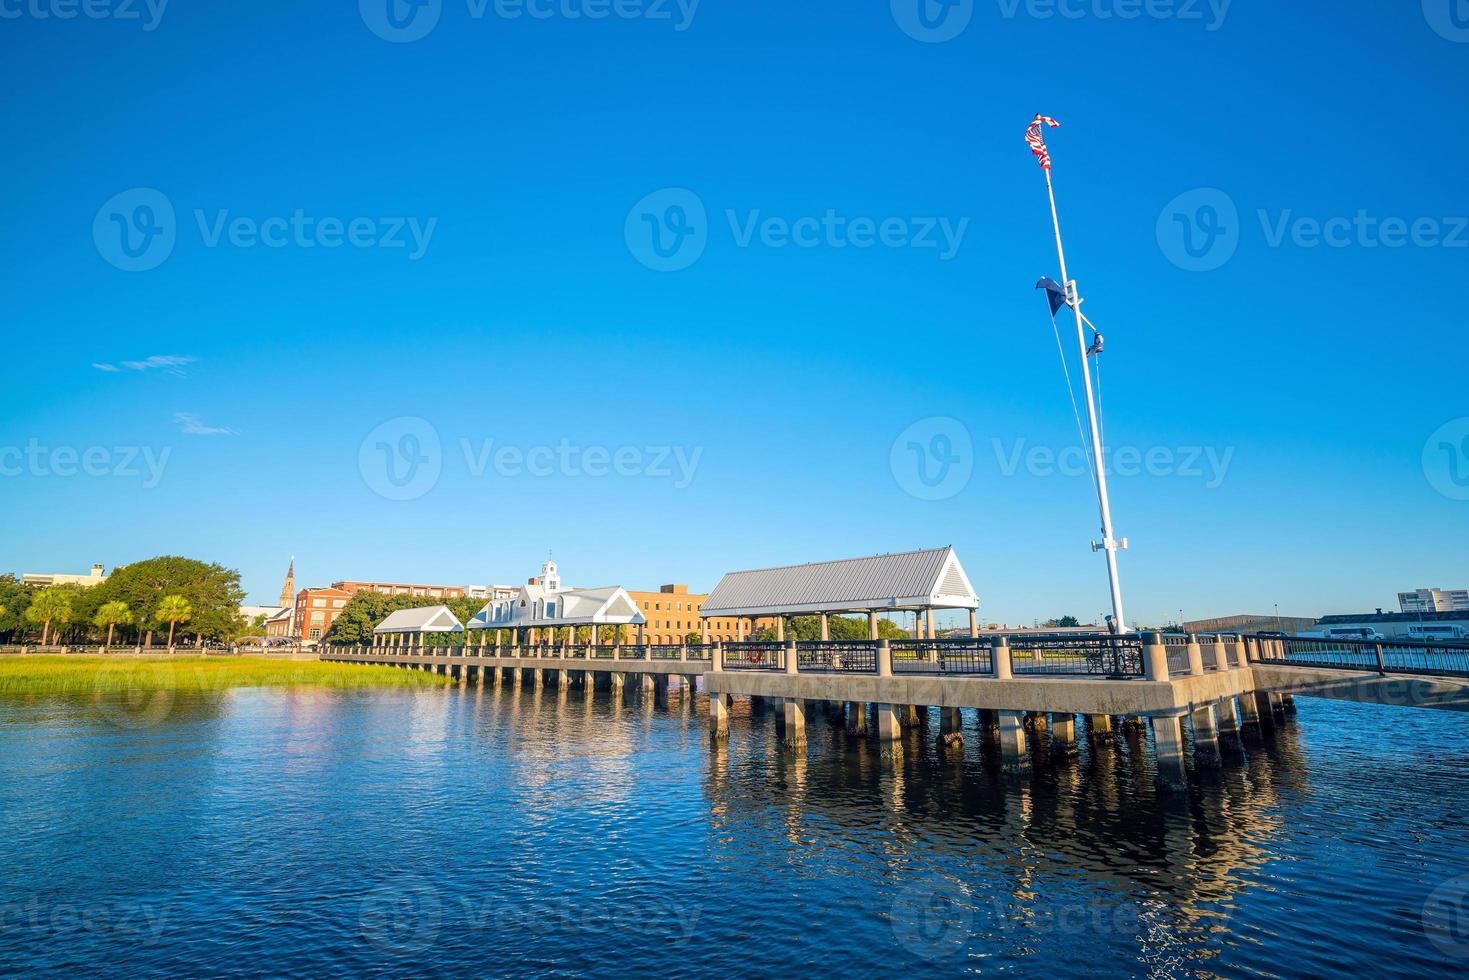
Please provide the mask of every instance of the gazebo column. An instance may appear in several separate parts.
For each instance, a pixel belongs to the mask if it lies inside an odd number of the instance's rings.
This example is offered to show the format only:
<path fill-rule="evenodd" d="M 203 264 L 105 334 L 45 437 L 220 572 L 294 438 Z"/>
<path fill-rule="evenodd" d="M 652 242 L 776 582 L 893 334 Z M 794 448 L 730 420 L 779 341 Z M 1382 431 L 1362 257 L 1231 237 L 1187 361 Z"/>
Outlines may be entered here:
<path fill-rule="evenodd" d="M 878 639 L 879 634 L 878 630 L 877 611 L 869 608 L 868 613 L 868 625 L 869 639 L 874 640 Z"/>
<path fill-rule="evenodd" d="M 930 607 L 925 610 L 926 626 L 926 637 L 929 639 L 934 639 L 936 635 L 934 610 Z"/>
<path fill-rule="evenodd" d="M 824 642 L 830 641 L 830 620 L 828 612 L 823 611 L 820 615 L 820 639 Z"/>
<path fill-rule="evenodd" d="M 977 609 L 971 607 L 968 612 L 969 616 L 969 634 L 971 638 L 977 638 L 978 634 L 978 630 Z"/>
<path fill-rule="evenodd" d="M 785 640 L 785 617 L 782 615 L 776 617 L 776 641 L 783 643 Z"/>
<path fill-rule="evenodd" d="M 708 644 L 709 624 L 706 618 L 700 617 L 700 642 L 701 646 Z"/>

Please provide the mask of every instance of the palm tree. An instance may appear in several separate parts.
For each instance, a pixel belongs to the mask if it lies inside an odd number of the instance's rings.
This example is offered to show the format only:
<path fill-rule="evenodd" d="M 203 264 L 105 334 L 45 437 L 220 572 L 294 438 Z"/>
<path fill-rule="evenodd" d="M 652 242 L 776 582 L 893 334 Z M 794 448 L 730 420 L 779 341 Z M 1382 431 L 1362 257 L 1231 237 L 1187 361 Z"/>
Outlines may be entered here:
<path fill-rule="evenodd" d="M 193 610 L 187 599 L 180 595 L 170 595 L 162 598 L 154 617 L 160 622 L 169 622 L 168 650 L 172 652 L 176 623 L 185 622 L 191 618 Z"/>
<path fill-rule="evenodd" d="M 105 627 L 107 631 L 107 638 L 104 651 L 111 646 L 115 627 L 119 625 L 128 625 L 132 623 L 133 618 L 126 603 L 119 601 L 109 601 L 99 608 L 93 620 L 93 625 L 99 628 Z"/>
<path fill-rule="evenodd" d="M 65 591 L 53 586 L 37 593 L 25 611 L 24 616 L 30 622 L 44 625 L 41 646 L 46 646 L 50 638 L 50 626 L 54 622 L 62 626 L 70 622 L 72 613 L 71 598 Z"/>

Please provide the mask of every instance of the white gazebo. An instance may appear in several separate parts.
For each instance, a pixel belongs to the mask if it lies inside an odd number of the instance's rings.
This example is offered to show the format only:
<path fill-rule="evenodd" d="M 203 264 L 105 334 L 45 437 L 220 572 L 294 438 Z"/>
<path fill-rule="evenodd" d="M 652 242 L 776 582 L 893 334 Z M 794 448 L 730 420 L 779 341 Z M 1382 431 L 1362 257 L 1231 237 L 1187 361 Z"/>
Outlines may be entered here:
<path fill-rule="evenodd" d="M 646 620 L 625 588 L 617 586 L 588 589 L 562 587 L 555 563 L 549 560 L 543 565 L 541 576 L 531 580 L 512 598 L 491 600 L 467 623 L 470 630 L 511 630 L 516 638 L 531 645 L 544 644 L 564 628 L 591 627 L 591 643 L 597 646 L 597 627 L 633 625 L 638 628 L 640 644 Z"/>
<path fill-rule="evenodd" d="M 871 638 L 877 638 L 877 613 L 906 611 L 914 613 L 916 636 L 934 638 L 934 609 L 968 609 L 970 634 L 976 635 L 978 598 L 952 546 L 940 548 L 727 573 L 700 607 L 700 618 L 733 617 L 739 622 L 739 636 L 744 637 L 746 621 L 775 616 L 778 638 L 784 638 L 784 619 L 796 615 L 815 615 L 821 617 L 822 639 L 829 639 L 829 616 L 833 613 L 866 613 Z"/>
<path fill-rule="evenodd" d="M 423 646 L 423 635 L 435 633 L 463 634 L 465 628 L 448 607 L 443 605 L 396 610 L 388 615 L 374 630 L 374 646 L 405 647 Z"/>

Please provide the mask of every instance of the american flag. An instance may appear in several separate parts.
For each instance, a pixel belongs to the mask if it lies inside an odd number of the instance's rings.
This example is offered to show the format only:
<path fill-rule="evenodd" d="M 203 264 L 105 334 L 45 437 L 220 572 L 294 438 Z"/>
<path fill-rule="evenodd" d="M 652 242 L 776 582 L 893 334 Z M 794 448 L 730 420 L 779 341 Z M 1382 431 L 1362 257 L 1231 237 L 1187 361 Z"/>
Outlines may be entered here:
<path fill-rule="evenodd" d="M 1053 118 L 1037 114 L 1034 120 L 1029 126 L 1026 132 L 1026 140 L 1030 147 L 1032 152 L 1038 159 L 1040 167 L 1048 172 L 1051 168 L 1051 162 L 1048 150 L 1044 142 L 1042 124 L 1052 127 L 1059 127 L 1060 123 Z"/>

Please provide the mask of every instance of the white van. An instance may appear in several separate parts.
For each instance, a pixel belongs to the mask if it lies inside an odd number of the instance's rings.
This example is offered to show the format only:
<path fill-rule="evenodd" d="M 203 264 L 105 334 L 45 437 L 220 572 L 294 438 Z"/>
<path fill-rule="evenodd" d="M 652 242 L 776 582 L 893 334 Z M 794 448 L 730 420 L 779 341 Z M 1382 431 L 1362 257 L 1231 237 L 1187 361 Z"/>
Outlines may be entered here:
<path fill-rule="evenodd" d="M 1326 632 L 1326 637 L 1330 639 L 1375 640 L 1384 639 L 1383 635 L 1374 629 L 1367 627 L 1331 627 Z"/>
<path fill-rule="evenodd" d="M 1469 632 L 1464 626 L 1455 624 L 1418 624 L 1410 627 L 1407 634 L 1410 639 L 1420 641 L 1454 641 L 1464 639 Z"/>

